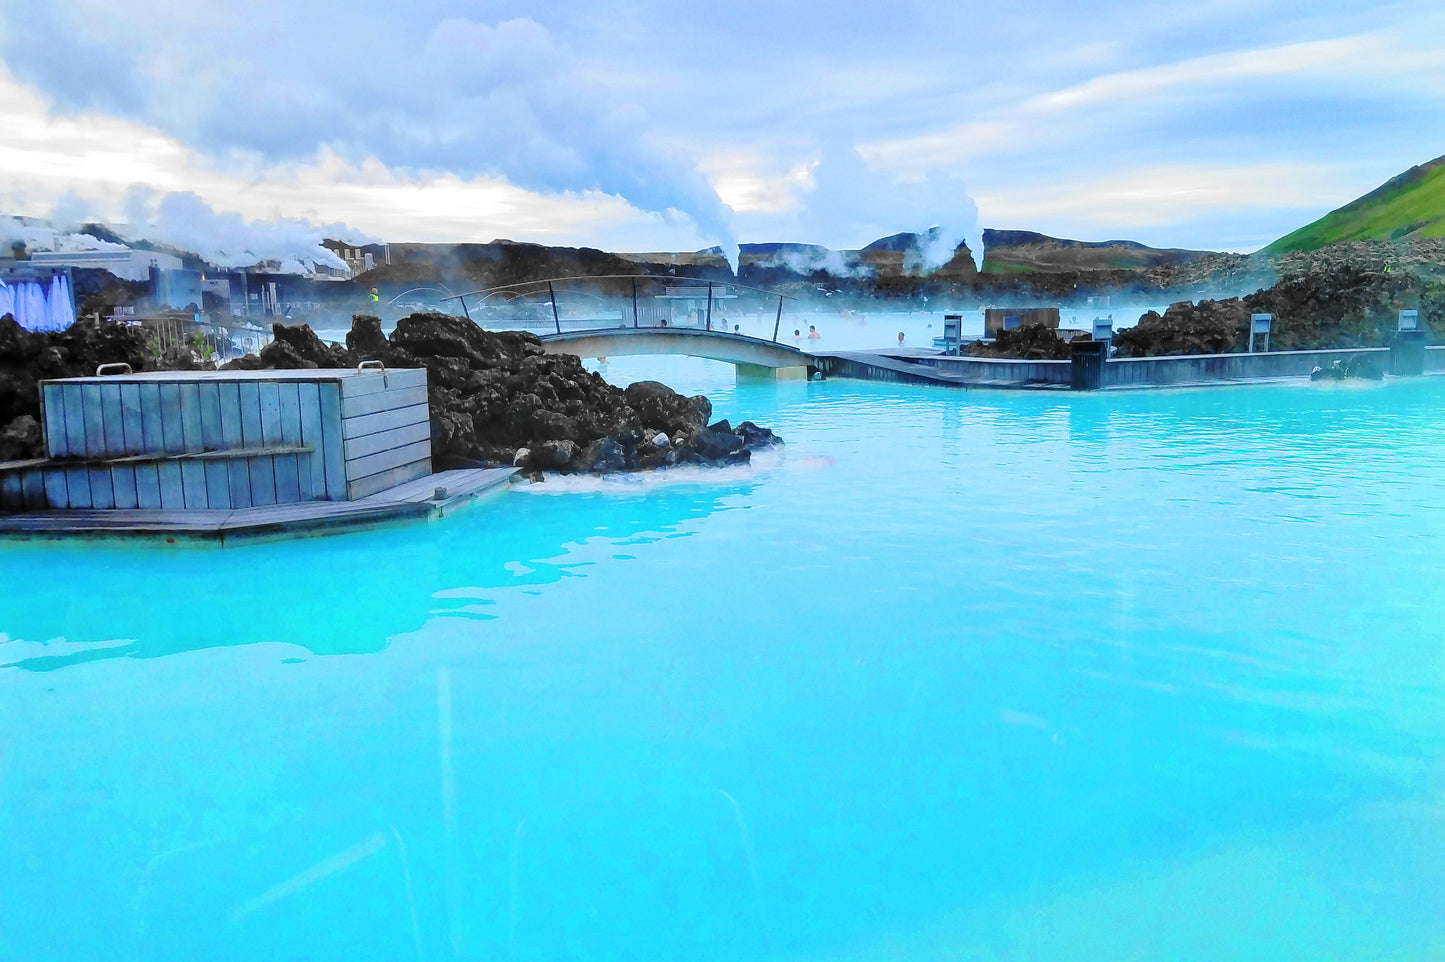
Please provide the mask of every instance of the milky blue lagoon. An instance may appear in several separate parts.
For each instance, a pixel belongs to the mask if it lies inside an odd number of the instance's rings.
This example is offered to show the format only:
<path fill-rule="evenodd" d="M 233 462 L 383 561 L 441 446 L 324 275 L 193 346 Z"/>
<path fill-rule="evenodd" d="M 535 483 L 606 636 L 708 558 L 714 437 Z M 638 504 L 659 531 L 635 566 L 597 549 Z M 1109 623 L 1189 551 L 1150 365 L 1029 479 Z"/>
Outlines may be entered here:
<path fill-rule="evenodd" d="M 1445 943 L 1445 380 L 1360 388 L 1298 385 L 1106 395 L 959 392 L 854 382 L 737 386 L 722 364 L 633 361 L 606 366 L 615 381 L 658 373 L 681 388 L 712 392 L 721 416 L 755 418 L 788 438 L 786 454 L 753 467 L 635 480 L 570 480 L 503 492 L 439 523 L 227 548 L 5 543 L 0 554 L 0 960 L 353 960 L 1438 959 Z"/>

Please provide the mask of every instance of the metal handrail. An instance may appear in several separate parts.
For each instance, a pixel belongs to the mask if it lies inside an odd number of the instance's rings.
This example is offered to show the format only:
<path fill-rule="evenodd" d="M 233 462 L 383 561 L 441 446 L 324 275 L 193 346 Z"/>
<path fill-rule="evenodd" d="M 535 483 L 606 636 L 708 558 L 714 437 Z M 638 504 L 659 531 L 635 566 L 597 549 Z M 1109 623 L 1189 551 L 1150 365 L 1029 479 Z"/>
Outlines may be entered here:
<path fill-rule="evenodd" d="M 456 299 L 537 285 L 544 285 L 561 281 L 579 281 L 621 279 L 649 280 L 665 283 L 684 281 L 693 281 L 699 283 L 709 283 L 708 279 L 683 276 L 646 274 L 610 274 L 608 275 L 573 275 L 528 281 L 465 292 L 447 297 L 442 300 Z M 796 296 L 750 286 L 733 281 L 711 281 L 713 285 L 738 288 L 785 299 L 797 299 Z"/>
<path fill-rule="evenodd" d="M 637 280 L 642 279 L 666 284 L 681 281 L 705 282 L 707 286 L 707 329 L 711 331 L 711 316 L 715 286 L 730 287 L 779 298 L 772 342 L 777 343 L 784 299 L 798 299 L 794 296 L 730 281 L 715 281 L 684 276 L 644 274 L 611 274 L 607 275 L 576 275 L 521 282 L 452 295 L 441 300 L 458 300 L 468 320 L 472 319 L 465 297 L 481 295 L 483 301 L 494 294 L 510 292 L 522 288 L 537 286 L 545 285 L 551 304 L 555 328 L 558 334 L 562 332 L 557 304 L 557 293 L 554 284 L 559 281 L 628 279 L 632 281 L 633 326 L 638 328 Z M 589 293 L 584 291 L 567 291 L 563 293 Z"/>

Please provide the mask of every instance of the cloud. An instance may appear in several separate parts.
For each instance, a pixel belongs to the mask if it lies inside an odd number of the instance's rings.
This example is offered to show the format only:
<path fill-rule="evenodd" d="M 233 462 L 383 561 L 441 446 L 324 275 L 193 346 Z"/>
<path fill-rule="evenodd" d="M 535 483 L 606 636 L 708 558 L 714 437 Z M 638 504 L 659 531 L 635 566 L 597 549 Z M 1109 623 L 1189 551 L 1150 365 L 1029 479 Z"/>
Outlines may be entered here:
<path fill-rule="evenodd" d="M 1445 45 L 1421 48 L 1392 32 L 1375 32 L 1339 38 L 1251 48 L 1201 56 L 1163 64 L 1103 74 L 1078 83 L 1035 94 L 948 129 L 905 138 L 875 140 L 859 146 L 860 153 L 874 166 L 909 172 L 949 167 L 996 152 L 1059 143 L 1061 121 L 1077 132 L 1094 124 L 1093 136 L 1103 139 L 1115 123 L 1137 121 L 1137 111 L 1171 109 L 1173 96 L 1189 91 L 1286 78 L 1322 77 L 1355 84 L 1361 77 L 1408 78 L 1417 88 L 1423 82 L 1445 89 L 1445 73 L 1431 67 L 1445 52 Z"/>
<path fill-rule="evenodd" d="M 1014 226 L 1031 225 L 1031 229 L 1095 238 L 1100 231 L 1149 229 L 1223 212 L 1293 211 L 1295 222 L 1318 205 L 1320 196 L 1351 197 L 1347 173 L 1336 166 L 1276 162 L 1232 165 L 1200 164 L 1157 164 L 1136 166 L 1101 177 L 1070 179 L 1024 195 L 981 193 L 977 201 L 991 224 Z M 1274 239 L 1279 232 L 1263 236 L 1253 247 Z"/>
<path fill-rule="evenodd" d="M 321 223 L 343 220 L 356 226 L 351 232 L 412 241 L 488 241 L 500 237 L 556 244 L 598 244 L 603 233 L 623 248 L 651 249 L 661 240 L 683 250 L 703 246 L 704 238 L 684 219 L 669 224 L 661 215 L 640 212 L 618 197 L 597 192 L 546 194 L 529 191 L 497 178 L 465 178 L 445 173 L 408 177 L 372 159 L 354 164 L 325 149 L 308 163 L 223 165 L 142 124 L 92 113 L 72 117 L 50 115 L 42 98 L 0 71 L 0 180 L 0 209 L 74 223 L 89 220 L 119 222 L 126 218 L 126 199 L 133 187 L 142 186 L 157 194 L 193 192 L 215 210 L 233 212 L 250 221 L 289 217 Z"/>
<path fill-rule="evenodd" d="M 313 3 L 213 0 L 0 0 L 0 57 L 38 104 L 44 130 L 9 125 L 0 139 L 0 193 L 33 211 L 64 190 L 92 184 L 114 205 L 132 182 L 196 193 L 214 207 L 255 219 L 341 220 L 396 239 L 511 237 L 629 249 L 696 249 L 730 235 L 846 246 L 968 214 L 955 199 L 966 185 L 1024 204 L 1061 184 L 1102 182 L 1119 170 L 1268 163 L 1352 166 L 1365 188 L 1436 152 L 1419 138 L 1445 107 L 1444 21 L 1432 0 L 1399 0 L 1373 5 L 1324 0 L 1302 7 L 1275 0 L 1165 6 L 1145 0 L 1101 0 L 1085 9 L 1063 0 L 1020 5 L 905 5 L 889 16 L 846 1 L 828 9 L 747 0 L 678 12 L 659 0 L 522 0 Z M 1195 231 L 1196 220 L 1174 220 L 1187 247 L 1221 243 Z M 9 94 L 0 90 L 0 118 L 13 115 Z M 1114 237 L 1128 225 L 1110 220 L 1102 230 Z"/>
<path fill-rule="evenodd" d="M 223 163 L 250 156 L 259 166 L 311 162 L 323 148 L 353 164 L 375 159 L 388 168 L 422 177 L 494 178 L 542 194 L 597 193 L 621 197 L 640 210 L 690 218 L 712 240 L 734 245 L 730 211 L 689 158 L 655 141 L 645 112 L 570 68 L 577 56 L 538 22 L 520 16 L 492 24 L 376 3 L 350 5 L 344 13 L 317 5 L 190 0 L 183 9 L 162 0 L 133 0 L 123 8 L 90 0 L 38 4 L 0 0 L 0 50 L 17 75 L 46 92 L 56 107 L 73 115 L 97 110 L 144 124 Z"/>

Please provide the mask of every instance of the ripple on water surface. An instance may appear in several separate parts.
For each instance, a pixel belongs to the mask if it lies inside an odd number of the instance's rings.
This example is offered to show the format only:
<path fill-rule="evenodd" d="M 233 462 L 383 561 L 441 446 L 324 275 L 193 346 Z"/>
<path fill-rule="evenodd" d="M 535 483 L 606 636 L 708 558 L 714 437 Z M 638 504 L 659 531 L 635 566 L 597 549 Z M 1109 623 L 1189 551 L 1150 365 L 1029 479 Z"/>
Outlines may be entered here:
<path fill-rule="evenodd" d="M 0 769 L 0 958 L 759 958 L 1199 959 L 1438 958 L 1445 952 L 1441 799 L 1445 505 L 1445 384 L 1427 380 L 1362 390 L 1269 387 L 1086 396 L 945 391 L 848 382 L 736 385 L 722 365 L 612 360 L 613 380 L 652 375 L 714 396 L 719 415 L 774 426 L 789 444 L 750 467 L 633 479 L 573 479 L 504 492 L 440 523 L 223 549 L 0 544 L 0 719 L 11 734 Z"/>

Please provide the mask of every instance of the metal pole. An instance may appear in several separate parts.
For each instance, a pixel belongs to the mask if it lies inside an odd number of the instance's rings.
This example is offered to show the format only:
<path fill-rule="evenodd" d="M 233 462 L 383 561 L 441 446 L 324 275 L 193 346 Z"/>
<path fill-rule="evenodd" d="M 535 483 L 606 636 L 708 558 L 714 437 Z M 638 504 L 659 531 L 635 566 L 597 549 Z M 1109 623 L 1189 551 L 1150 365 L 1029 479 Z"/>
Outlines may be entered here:
<path fill-rule="evenodd" d="M 713 286 L 712 282 L 708 282 L 708 294 L 706 320 L 706 329 L 711 332 L 711 313 Z"/>
<path fill-rule="evenodd" d="M 634 328 L 639 327 L 637 291 L 636 278 L 633 278 L 631 283 L 632 289 L 632 300 L 634 311 Z"/>
<path fill-rule="evenodd" d="M 777 316 L 775 322 L 775 327 L 773 341 L 776 342 L 778 337 L 782 311 L 783 309 L 783 299 L 780 294 L 778 303 Z"/>
<path fill-rule="evenodd" d="M 465 302 L 465 295 L 461 295 L 458 299 L 460 302 L 466 316 L 468 320 L 472 320 L 470 314 Z"/>
<path fill-rule="evenodd" d="M 548 280 L 548 286 L 552 309 L 554 316 L 554 321 L 557 333 L 561 334 L 560 321 L 552 282 Z"/>

